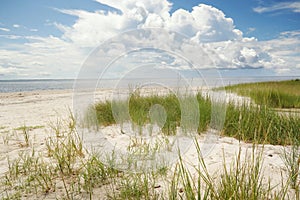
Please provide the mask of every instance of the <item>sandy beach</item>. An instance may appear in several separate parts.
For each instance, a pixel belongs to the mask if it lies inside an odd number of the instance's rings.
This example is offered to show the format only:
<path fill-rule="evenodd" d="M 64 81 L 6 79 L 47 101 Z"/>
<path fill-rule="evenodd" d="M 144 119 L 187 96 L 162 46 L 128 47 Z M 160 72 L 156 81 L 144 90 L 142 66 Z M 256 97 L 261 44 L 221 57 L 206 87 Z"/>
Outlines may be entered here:
<path fill-rule="evenodd" d="M 0 176 L 3 177 L 8 170 L 8 157 L 11 161 L 18 156 L 21 151 L 31 151 L 32 148 L 46 157 L 46 148 L 45 139 L 54 134 L 51 125 L 65 120 L 67 121 L 72 110 L 72 90 L 63 91 L 40 91 L 30 92 L 8 93 L 0 93 Z M 224 163 L 224 157 L 225 162 L 228 167 L 232 164 L 240 149 L 242 160 L 246 160 L 251 158 L 252 150 L 253 145 L 228 137 L 218 136 L 218 138 L 214 143 L 210 153 L 205 156 L 204 160 L 210 173 L 217 177 Z M 258 145 L 255 151 L 257 154 L 262 151 L 263 164 L 262 168 L 264 185 L 270 181 L 272 187 L 280 188 L 280 184 L 288 178 L 287 170 L 281 156 L 284 148 L 278 145 Z M 187 165 L 193 175 L 195 172 L 194 167 L 198 165 L 197 158 L 197 152 L 195 147 L 191 147 L 184 155 L 183 159 L 189 164 Z M 106 128 L 107 135 L 104 136 L 109 140 L 120 141 L 127 142 L 122 135 L 118 134 L 120 131 L 120 127 L 116 126 Z M 24 141 L 20 127 L 25 126 L 29 127 L 29 146 L 24 146 Z M 97 95 L 97 99 L 104 100 L 109 98 L 110 91 L 100 91 Z M 200 145 L 204 143 L 205 134 L 196 138 Z M 167 181 L 162 181 L 161 186 L 158 190 L 162 190 L 166 189 Z M 100 189 L 95 191 L 95 195 L 102 195 L 103 190 Z M 47 198 L 52 199 L 50 194 Z M 293 189 L 289 191 L 293 194 Z"/>

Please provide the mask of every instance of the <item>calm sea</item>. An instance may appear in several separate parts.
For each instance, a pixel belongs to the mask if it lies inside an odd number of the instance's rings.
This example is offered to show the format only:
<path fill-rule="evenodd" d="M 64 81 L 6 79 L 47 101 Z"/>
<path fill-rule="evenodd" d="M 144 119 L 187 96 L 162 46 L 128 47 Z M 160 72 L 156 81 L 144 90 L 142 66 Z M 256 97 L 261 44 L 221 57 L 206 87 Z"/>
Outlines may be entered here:
<path fill-rule="evenodd" d="M 39 80 L 36 79 L 32 80 L 0 80 L 0 93 L 15 92 L 33 91 L 42 90 L 58 90 L 73 89 L 74 80 L 70 79 L 65 80 L 65 79 L 46 79 Z M 263 76 L 255 77 L 226 77 L 214 79 L 214 78 L 209 79 L 209 83 L 205 82 L 211 86 L 219 86 L 223 84 L 225 85 L 241 83 L 254 82 L 270 81 L 289 80 L 299 78 L 295 76 Z M 97 88 L 112 89 L 118 84 L 118 80 L 107 80 L 101 82 L 101 85 L 98 85 Z M 136 79 L 137 80 L 128 80 L 122 82 L 123 87 L 127 87 L 133 83 L 138 84 L 140 80 Z M 176 84 L 179 81 L 175 79 L 170 79 L 162 81 L 169 84 L 168 85 L 176 86 Z M 192 79 L 194 85 L 204 85 L 203 79 Z M 160 82 L 160 80 L 150 80 L 153 82 Z"/>

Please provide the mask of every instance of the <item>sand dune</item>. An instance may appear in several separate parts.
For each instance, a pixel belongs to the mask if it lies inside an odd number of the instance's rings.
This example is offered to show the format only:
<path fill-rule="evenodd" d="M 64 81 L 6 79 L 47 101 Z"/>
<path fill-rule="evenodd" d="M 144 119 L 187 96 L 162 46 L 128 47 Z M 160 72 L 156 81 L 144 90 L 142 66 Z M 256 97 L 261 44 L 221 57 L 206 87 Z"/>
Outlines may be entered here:
<path fill-rule="evenodd" d="M 0 172 L 2 177 L 8 169 L 7 158 L 12 160 L 17 157 L 19 152 L 26 150 L 30 151 L 31 146 L 46 156 L 45 138 L 52 134 L 49 125 L 56 123 L 58 119 L 67 120 L 72 106 L 72 91 L 44 91 L 13 93 L 0 93 Z M 210 173 L 217 176 L 223 165 L 223 158 L 225 158 L 226 165 L 230 165 L 241 149 L 242 159 L 249 159 L 252 152 L 252 144 L 248 144 L 229 137 L 217 136 L 217 140 L 212 145 L 211 151 L 204 157 L 205 162 Z M 270 180 L 271 186 L 280 187 L 282 180 L 282 176 L 285 180 L 288 176 L 284 163 L 280 155 L 283 151 L 283 146 L 265 145 L 266 146 L 258 145 L 256 151 L 262 151 L 264 182 L 266 183 Z M 103 137 L 110 141 L 114 141 L 118 144 L 126 145 L 126 137 L 120 133 L 120 126 L 105 127 L 106 133 Z M 191 144 L 184 156 L 192 173 L 195 173 L 193 166 L 197 166 L 197 151 Z M 21 131 L 15 130 L 19 127 L 24 125 L 31 127 L 30 134 L 30 147 L 26 147 L 22 146 L 24 142 Z M 111 91 L 98 91 L 96 97 L 97 101 L 111 98 Z M 197 137 L 199 144 L 205 143 L 205 134 Z M 232 95 L 230 98 L 234 98 Z"/>

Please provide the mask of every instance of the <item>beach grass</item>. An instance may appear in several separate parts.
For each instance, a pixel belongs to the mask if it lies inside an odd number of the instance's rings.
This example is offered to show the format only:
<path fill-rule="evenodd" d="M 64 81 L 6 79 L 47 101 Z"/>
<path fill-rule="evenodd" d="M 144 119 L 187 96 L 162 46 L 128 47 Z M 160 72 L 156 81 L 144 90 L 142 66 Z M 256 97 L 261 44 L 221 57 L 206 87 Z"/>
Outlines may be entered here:
<path fill-rule="evenodd" d="M 262 105 L 266 105 L 273 108 L 300 108 L 300 79 L 294 79 L 296 80 L 280 81 L 266 82 L 250 83 L 246 83 L 228 86 L 225 87 L 226 90 L 230 92 L 234 92 L 242 96 L 247 96 L 254 100 L 256 104 Z"/>
<path fill-rule="evenodd" d="M 175 135 L 177 127 L 181 126 L 183 110 L 182 112 L 181 106 L 188 106 L 186 105 L 194 106 L 195 101 L 196 97 L 193 97 L 187 94 L 183 99 L 179 100 L 175 94 L 168 94 L 164 96 L 159 95 L 155 94 L 147 96 L 142 96 L 138 90 L 137 92 L 131 93 L 129 101 L 125 101 L 101 102 L 95 105 L 95 109 L 99 125 L 104 126 L 115 124 L 117 119 L 118 122 L 125 123 L 129 121 L 135 125 L 140 127 L 148 123 L 155 123 L 162 128 L 162 132 L 167 135 Z M 208 100 L 199 96 L 200 108 L 204 113 L 204 109 L 208 107 L 203 105 L 207 103 L 209 104 Z M 198 127 L 202 130 L 206 130 L 207 122 L 206 118 L 202 117 L 200 121 L 200 126 Z M 158 105 L 161 107 L 159 107 L 151 113 L 150 111 L 153 106 L 157 106 Z M 188 123 L 189 122 L 185 122 L 186 127 Z M 161 110 L 158 108 L 164 108 Z M 115 110 L 111 109 L 115 107 Z M 187 109 L 193 109 L 192 107 Z"/>
<path fill-rule="evenodd" d="M 222 102 L 213 102 L 210 97 L 199 92 L 196 96 L 199 111 L 201 114 L 197 122 L 197 131 L 200 134 L 208 130 L 208 128 L 215 128 L 221 131 L 223 135 L 233 137 L 243 141 L 250 142 L 279 145 L 287 145 L 293 143 L 294 138 L 300 138 L 300 120 L 299 116 L 293 114 L 292 112 L 283 114 L 279 113 L 268 106 L 258 106 L 254 104 L 241 103 L 243 104 L 238 106 L 233 102 L 229 102 L 226 106 L 226 114 L 223 127 L 212 127 L 219 125 L 218 121 L 222 120 L 222 114 L 213 113 L 213 106 L 225 109 L 225 108 Z M 112 102 L 107 101 L 97 103 L 95 106 L 98 122 L 102 127 L 116 123 L 115 116 L 120 119 L 122 115 L 127 117 L 122 118 L 121 122 L 131 122 L 137 126 L 143 126 L 148 123 L 151 123 L 149 112 L 151 107 L 158 104 L 164 107 L 167 115 L 165 123 L 161 131 L 167 135 L 174 135 L 176 132 L 176 128 L 181 126 L 182 109 L 178 100 L 174 94 L 164 96 L 154 95 L 144 96 L 132 94 L 129 103 L 129 112 L 131 119 L 127 115 L 123 115 L 121 112 L 125 110 L 126 101 Z M 112 107 L 117 105 L 120 108 L 118 113 L 113 113 Z M 189 96 L 186 98 L 193 98 Z"/>
<path fill-rule="evenodd" d="M 293 114 L 294 113 L 281 114 L 266 106 L 260 107 L 252 104 L 248 105 L 236 106 L 230 103 L 227 110 L 225 123 L 224 127 L 223 134 L 227 136 L 234 137 L 242 141 L 258 143 L 263 144 L 284 145 L 288 145 L 293 144 L 295 139 L 299 140 L 300 136 L 300 117 Z"/>

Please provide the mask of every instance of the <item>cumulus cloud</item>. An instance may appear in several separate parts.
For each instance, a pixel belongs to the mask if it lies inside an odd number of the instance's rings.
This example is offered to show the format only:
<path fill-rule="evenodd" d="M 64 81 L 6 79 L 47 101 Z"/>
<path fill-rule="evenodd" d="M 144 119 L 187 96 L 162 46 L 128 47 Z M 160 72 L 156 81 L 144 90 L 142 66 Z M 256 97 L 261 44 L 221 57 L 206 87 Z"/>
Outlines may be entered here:
<path fill-rule="evenodd" d="M 63 33 L 61 37 L 48 36 L 48 37 L 5 35 L 0 36 L 12 40 L 26 40 L 23 44 L 15 44 L 8 48 L 0 47 L 0 73 L 8 76 L 39 76 L 44 75 L 56 77 L 75 77 L 88 53 L 100 44 L 117 35 L 126 31 L 141 28 L 161 28 L 177 32 L 185 36 L 186 40 L 178 41 L 153 34 L 150 39 L 161 45 L 162 50 L 165 46 L 177 44 L 176 49 L 187 52 L 196 63 L 203 63 L 197 67 L 213 65 L 206 60 L 206 56 L 199 56 L 196 46 L 201 47 L 218 68 L 234 69 L 241 68 L 265 68 L 274 69 L 280 72 L 285 72 L 292 66 L 300 68 L 299 55 L 295 53 L 299 48 L 299 32 L 288 32 L 282 33 L 281 37 L 275 40 L 261 42 L 254 38 L 244 37 L 242 32 L 235 27 L 233 19 L 229 18 L 220 10 L 211 6 L 203 4 L 193 7 L 191 11 L 179 9 L 171 13 L 171 4 L 166 0 L 146 0 L 142 2 L 135 0 L 120 1 L 114 0 L 97 0 L 97 2 L 112 7 L 112 11 L 94 11 L 57 9 L 58 12 L 78 17 L 73 25 L 67 25 L 57 22 L 53 25 Z M 171 58 L 164 54 L 154 56 L 149 60 L 152 54 L 137 54 L 140 60 L 133 56 L 125 59 L 129 62 L 136 61 L 132 64 L 142 64 L 147 61 L 156 62 L 166 65 L 172 65 L 183 70 L 188 69 L 187 64 L 181 63 L 175 58 Z M 137 35 L 127 36 L 123 41 L 123 45 L 111 44 L 116 45 L 107 52 L 103 49 L 107 56 L 120 54 L 131 48 L 131 44 L 142 38 Z M 272 8 L 260 8 L 256 12 L 266 12 Z M 33 32 L 38 31 L 32 28 Z"/>
<path fill-rule="evenodd" d="M 179 32 L 183 33 L 189 37 L 192 37 L 193 40 L 199 43 L 204 42 L 211 42 L 231 40 L 240 40 L 242 37 L 242 32 L 237 29 L 235 29 L 233 21 L 231 18 L 227 18 L 223 12 L 211 6 L 200 4 L 200 5 L 193 7 L 192 13 L 182 9 L 175 11 L 170 18 L 170 19 L 165 22 L 165 27 Z"/>
<path fill-rule="evenodd" d="M 291 10 L 291 11 L 296 13 L 300 13 L 300 2 L 280 2 L 282 3 L 278 3 L 271 6 L 267 6 L 265 7 L 261 6 L 259 7 L 253 8 L 253 12 L 254 11 L 258 13 L 273 12 L 283 10 Z"/>
<path fill-rule="evenodd" d="M 106 13 L 102 11 L 96 12 L 90 12 L 79 10 L 59 10 L 60 12 L 78 17 L 77 21 L 72 27 L 67 27 L 61 24 L 55 24 L 59 29 L 64 32 L 64 38 L 81 45 L 93 46 L 95 43 L 99 43 L 123 31 L 138 28 L 164 28 L 178 32 L 190 37 L 195 41 L 199 42 L 210 42 L 232 40 L 238 40 L 242 39 L 242 32 L 235 28 L 232 18 L 227 18 L 223 12 L 211 6 L 202 4 L 195 6 L 191 12 L 181 9 L 175 11 L 174 13 L 170 14 L 170 4 L 166 1 L 151 1 L 137 2 L 133 0 L 129 1 L 113 1 L 99 0 L 97 1 L 120 10 L 123 13 L 111 12 Z"/>

